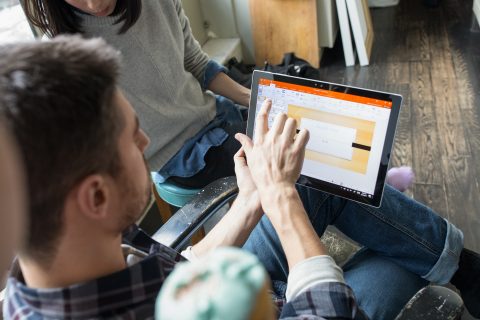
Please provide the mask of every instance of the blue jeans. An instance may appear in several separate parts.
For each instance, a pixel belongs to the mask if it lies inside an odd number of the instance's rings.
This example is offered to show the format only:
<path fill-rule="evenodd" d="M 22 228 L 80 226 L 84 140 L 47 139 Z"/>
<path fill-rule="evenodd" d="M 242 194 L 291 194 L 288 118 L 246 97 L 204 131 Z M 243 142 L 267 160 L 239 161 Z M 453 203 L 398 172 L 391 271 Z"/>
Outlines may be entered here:
<path fill-rule="evenodd" d="M 192 138 L 188 140 L 179 152 L 163 167 L 159 173 L 163 179 L 170 178 L 170 182 L 174 183 L 187 188 L 202 188 L 208 184 L 220 178 L 235 175 L 233 156 L 240 149 L 240 144 L 234 137 L 237 132 L 245 133 L 246 129 L 246 118 L 248 109 L 242 107 L 236 104 L 231 100 L 221 96 L 216 96 L 217 112 L 216 118 Z"/>
<path fill-rule="evenodd" d="M 363 248 L 352 257 L 343 267 L 345 281 L 353 290 L 358 304 L 370 319 L 394 319 L 414 294 L 427 285 L 428 281 L 409 271 L 399 266 L 399 265 L 367 248 Z"/>
<path fill-rule="evenodd" d="M 347 282 L 353 289 L 361 306 L 369 316 L 392 310 L 400 310 L 403 305 L 384 305 L 385 297 L 376 297 L 376 293 L 384 291 L 384 288 L 392 288 L 392 278 L 409 278 L 414 283 L 422 283 L 420 277 L 426 281 L 442 284 L 447 283 L 456 271 L 461 250 L 463 246 L 463 234 L 454 226 L 442 218 L 430 209 L 391 187 L 386 184 L 382 203 L 379 209 L 350 201 L 302 186 L 296 186 L 316 233 L 322 235 L 328 225 L 333 225 L 353 240 L 369 249 L 369 259 L 355 259 L 347 263 L 345 271 L 355 271 L 351 277 L 345 274 Z M 245 244 L 244 248 L 257 255 L 264 264 L 273 281 L 287 282 L 288 266 L 286 258 L 277 235 L 268 218 L 264 216 L 254 230 Z M 400 283 L 391 292 L 392 297 L 388 303 L 407 300 L 412 296 L 412 290 L 405 290 L 409 287 Z M 367 260 L 372 265 L 378 264 L 380 269 L 388 265 L 390 272 L 395 272 L 395 276 L 378 278 L 379 272 L 358 267 Z M 362 283 L 371 283 L 369 290 L 362 290 Z"/>

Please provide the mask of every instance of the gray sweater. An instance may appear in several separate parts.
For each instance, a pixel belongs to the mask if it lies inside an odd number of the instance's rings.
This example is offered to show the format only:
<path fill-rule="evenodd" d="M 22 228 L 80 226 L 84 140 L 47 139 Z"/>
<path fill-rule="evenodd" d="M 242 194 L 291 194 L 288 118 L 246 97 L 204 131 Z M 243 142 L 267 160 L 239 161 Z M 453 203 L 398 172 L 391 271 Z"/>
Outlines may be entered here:
<path fill-rule="evenodd" d="M 116 17 L 96 17 L 82 14 L 83 22 L 82 27 L 86 37 L 100 36 L 122 53 L 123 65 L 119 83 L 120 87 L 137 112 L 142 127 L 150 137 L 151 143 L 146 153 L 146 157 L 152 170 L 159 170 L 182 146 L 186 140 L 192 137 L 213 119 L 216 113 L 216 102 L 213 94 L 202 90 L 201 85 L 209 58 L 201 49 L 199 44 L 192 35 L 188 19 L 185 15 L 179 0 L 144 0 L 142 4 L 142 13 L 135 25 L 122 35 L 116 34 L 123 22 L 113 26 Z"/>

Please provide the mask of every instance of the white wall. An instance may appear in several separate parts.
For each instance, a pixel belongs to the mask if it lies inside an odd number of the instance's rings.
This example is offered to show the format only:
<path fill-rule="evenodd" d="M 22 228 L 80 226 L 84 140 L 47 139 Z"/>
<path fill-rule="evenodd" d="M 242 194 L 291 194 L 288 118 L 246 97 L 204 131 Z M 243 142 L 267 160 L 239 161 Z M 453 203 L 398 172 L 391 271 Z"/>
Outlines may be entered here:
<path fill-rule="evenodd" d="M 478 23 L 480 26 L 480 0 L 475 0 L 474 3 L 473 10 L 477 18 Z"/>
<path fill-rule="evenodd" d="M 249 0 L 182 0 L 182 4 L 186 14 L 189 18 L 193 33 L 197 40 L 203 45 L 206 41 L 209 34 L 222 38 L 235 38 L 239 37 L 241 39 L 244 62 L 249 63 L 254 63 L 254 57 L 253 40 L 251 28 L 249 5 Z M 209 25 L 208 29 L 204 29 L 204 21 Z"/>
<path fill-rule="evenodd" d="M 205 43 L 207 39 L 207 35 L 204 28 L 204 18 L 200 6 L 200 2 L 197 0 L 182 0 L 182 5 L 186 15 L 189 19 L 192 31 L 194 36 L 201 45 Z"/>
<path fill-rule="evenodd" d="M 251 28 L 251 24 L 249 2 L 248 0 L 234 0 L 234 8 L 235 18 L 237 26 L 237 31 L 242 42 L 242 47 L 244 62 L 253 64 L 255 60 L 254 55 L 254 44 L 252 32 Z"/>
<path fill-rule="evenodd" d="M 233 0 L 199 0 L 203 15 L 208 25 L 208 31 L 210 31 L 214 37 L 225 38 L 233 38 L 238 36 L 237 34 L 234 15 L 233 8 Z"/>

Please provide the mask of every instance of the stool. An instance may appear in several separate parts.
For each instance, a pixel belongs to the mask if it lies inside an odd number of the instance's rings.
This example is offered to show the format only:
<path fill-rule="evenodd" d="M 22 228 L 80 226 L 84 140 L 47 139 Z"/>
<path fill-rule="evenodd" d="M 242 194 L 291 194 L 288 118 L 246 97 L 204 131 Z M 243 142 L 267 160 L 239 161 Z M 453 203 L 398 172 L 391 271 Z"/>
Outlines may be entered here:
<path fill-rule="evenodd" d="M 179 208 L 183 207 L 187 203 L 203 189 L 198 189 L 186 188 L 170 182 L 159 182 L 160 178 L 157 172 L 151 172 L 151 174 L 153 185 L 153 191 L 157 205 L 159 209 L 162 221 L 164 224 L 173 214 L 170 205 Z M 193 238 L 192 236 L 192 243 L 196 243 L 204 237 L 205 233 L 202 227 Z"/>
<path fill-rule="evenodd" d="M 201 191 L 201 189 L 193 189 L 182 187 L 176 184 L 168 182 L 159 183 L 159 175 L 155 172 L 151 172 L 152 180 L 159 195 L 165 202 L 173 206 L 178 208 L 182 207 Z"/>

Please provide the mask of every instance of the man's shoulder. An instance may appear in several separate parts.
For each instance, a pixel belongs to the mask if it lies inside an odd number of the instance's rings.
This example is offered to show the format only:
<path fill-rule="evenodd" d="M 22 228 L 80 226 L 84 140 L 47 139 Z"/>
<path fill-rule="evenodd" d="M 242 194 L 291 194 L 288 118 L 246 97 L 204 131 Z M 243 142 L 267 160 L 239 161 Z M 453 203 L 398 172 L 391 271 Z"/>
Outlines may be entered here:
<path fill-rule="evenodd" d="M 4 302 L 4 319 L 49 319 L 78 318 L 101 319 L 106 318 L 129 319 L 135 318 L 140 319 L 152 318 L 154 314 L 155 303 L 156 297 L 165 279 L 176 264 L 170 260 L 156 254 L 150 254 L 137 263 L 117 272 L 82 283 L 74 284 L 66 287 L 42 289 L 28 287 L 24 282 L 21 276 L 10 276 L 7 285 L 6 298 Z"/>
<path fill-rule="evenodd" d="M 17 272 L 11 273 L 7 283 L 6 295 L 4 303 L 4 318 L 8 319 L 85 318 L 108 318 L 129 319 L 133 318 L 144 319 L 153 317 L 156 297 L 163 283 L 175 266 L 177 262 L 183 260 L 180 254 L 170 248 L 156 242 L 139 228 L 133 226 L 124 235 L 124 239 L 127 245 L 123 247 L 128 263 L 128 256 L 135 256 L 137 260 L 129 263 L 127 268 L 111 274 L 82 283 L 76 284 L 61 288 L 41 289 L 26 287 L 20 268 L 14 268 Z"/>

